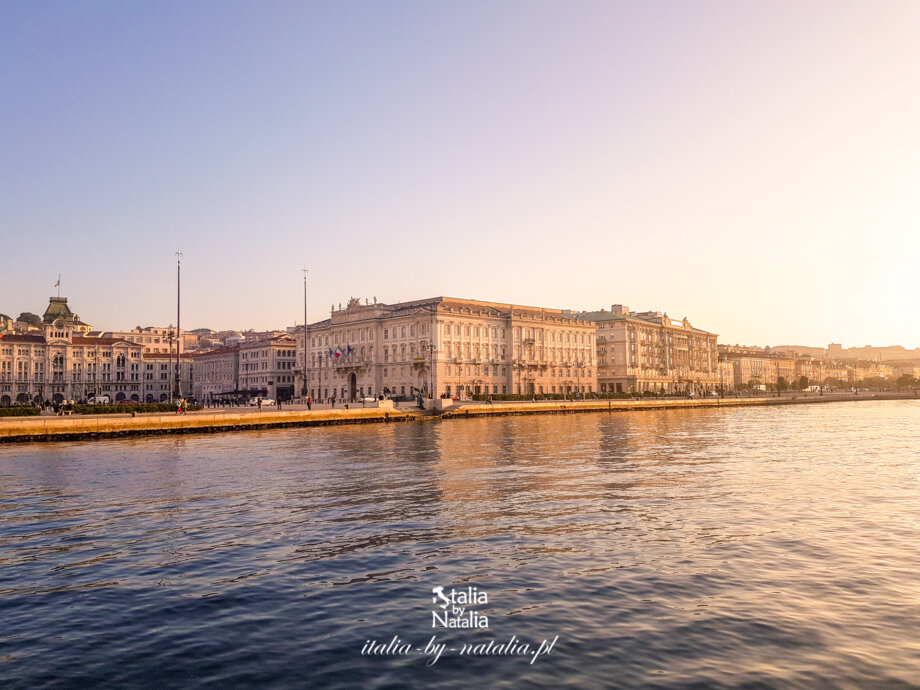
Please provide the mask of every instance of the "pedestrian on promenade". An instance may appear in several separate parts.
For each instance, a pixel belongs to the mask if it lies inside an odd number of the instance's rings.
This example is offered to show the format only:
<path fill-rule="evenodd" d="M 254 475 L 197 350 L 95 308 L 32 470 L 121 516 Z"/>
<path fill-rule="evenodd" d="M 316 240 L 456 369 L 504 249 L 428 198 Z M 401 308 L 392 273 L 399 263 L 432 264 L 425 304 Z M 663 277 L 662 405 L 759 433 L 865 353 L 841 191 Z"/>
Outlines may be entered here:
<path fill-rule="evenodd" d="M 183 416 L 184 415 L 186 415 L 188 411 L 188 402 L 186 399 L 182 399 L 181 404 L 181 408 Z"/>
<path fill-rule="evenodd" d="M 312 405 L 313 401 L 312 396 L 308 396 L 307 399 L 306 403 L 308 408 L 308 411 L 312 409 Z"/>
<path fill-rule="evenodd" d="M 282 398 L 279 397 L 277 400 L 277 404 L 278 410 L 281 410 L 282 408 Z"/>
<path fill-rule="evenodd" d="M 263 402 L 261 397 L 258 397 L 257 402 L 258 406 L 258 410 L 261 412 L 262 410 Z"/>
<path fill-rule="evenodd" d="M 330 398 L 331 408 L 335 409 L 334 408 L 335 402 L 335 396 L 333 396 Z"/>
<path fill-rule="evenodd" d="M 176 403 L 176 415 L 180 415 L 181 413 L 181 400 L 177 398 Z"/>

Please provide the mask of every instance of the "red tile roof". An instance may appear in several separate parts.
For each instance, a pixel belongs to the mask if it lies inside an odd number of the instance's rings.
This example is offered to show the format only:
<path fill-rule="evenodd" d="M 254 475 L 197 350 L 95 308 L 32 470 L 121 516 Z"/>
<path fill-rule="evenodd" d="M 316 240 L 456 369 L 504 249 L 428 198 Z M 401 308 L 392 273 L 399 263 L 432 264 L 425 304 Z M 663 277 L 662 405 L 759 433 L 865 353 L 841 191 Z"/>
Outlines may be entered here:
<path fill-rule="evenodd" d="M 197 358 L 214 355 L 217 356 L 239 352 L 239 346 L 228 346 L 210 350 L 197 351 L 190 353 L 190 356 Z"/>
<path fill-rule="evenodd" d="M 36 343 L 43 344 L 46 342 L 43 335 L 10 334 L 2 333 L 0 337 L 4 343 Z"/>
<path fill-rule="evenodd" d="M 74 345 L 112 345 L 118 343 L 124 343 L 139 347 L 143 347 L 139 344 L 130 342 L 123 338 L 101 337 L 73 336 L 72 341 Z"/>

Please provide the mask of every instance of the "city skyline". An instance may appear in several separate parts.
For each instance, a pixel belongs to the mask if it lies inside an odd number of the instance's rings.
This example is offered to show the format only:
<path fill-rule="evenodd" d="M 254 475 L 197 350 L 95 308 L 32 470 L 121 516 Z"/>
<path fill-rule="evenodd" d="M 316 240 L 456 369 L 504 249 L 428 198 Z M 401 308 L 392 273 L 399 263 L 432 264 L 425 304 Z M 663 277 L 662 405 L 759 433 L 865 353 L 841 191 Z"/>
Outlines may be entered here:
<path fill-rule="evenodd" d="M 900 343 L 843 343 L 838 339 L 822 344 L 814 343 L 773 341 L 756 343 L 745 343 L 722 340 L 718 346 L 727 346 L 781 348 L 797 347 L 808 349 L 824 349 L 827 355 L 828 346 L 833 345 L 848 350 L 897 348 L 901 347 L 909 351 L 917 349 Z M 264 328 L 255 328 L 245 325 L 237 327 L 212 328 L 207 324 L 192 325 L 181 330 L 185 334 L 201 330 L 210 330 L 216 333 L 222 332 L 255 333 L 281 333 L 302 328 L 303 322 L 296 322 Z M 662 310 L 631 309 L 625 305 L 612 304 L 593 310 L 573 310 L 566 307 L 550 307 L 531 304 L 517 304 L 501 301 L 500 304 L 531 309 L 558 309 L 570 312 L 574 315 L 583 315 L 598 311 L 603 312 L 613 307 L 629 309 L 634 312 L 658 313 L 674 319 L 674 315 Z M 131 326 L 126 325 L 112 328 L 99 326 L 90 321 L 94 333 L 127 332 L 133 329 L 155 329 L 176 327 L 174 322 L 159 324 L 138 322 Z M 308 327 L 322 326 L 333 312 L 346 309 L 348 300 L 336 304 L 330 305 L 334 308 L 328 315 L 309 319 Z M 410 302 L 434 299 L 485 301 L 475 297 L 460 297 L 448 295 L 441 295 L 405 300 Z M 0 311 L 0 316 L 6 316 L 15 320 L 21 313 L 29 312 L 41 319 L 41 313 L 28 310 L 11 310 L 11 314 Z M 361 299 L 352 296 L 348 299 L 357 299 L 359 304 L 370 304 L 370 298 Z M 396 304 L 377 300 L 381 304 Z M 63 295 L 65 303 L 69 302 L 68 297 Z M 720 337 L 716 331 L 708 331 Z M 877 359 L 874 355 L 866 359 Z M 83 320 L 81 312 L 74 312 L 80 315 Z"/>
<path fill-rule="evenodd" d="M 41 313 L 60 273 L 63 297 L 97 329 L 116 330 L 175 322 L 175 255 L 181 247 L 183 258 L 183 327 L 280 329 L 303 321 L 302 266 L 309 268 L 309 322 L 319 321 L 351 296 L 393 303 L 439 295 L 590 311 L 620 303 L 637 310 L 658 310 L 718 334 L 720 343 L 920 347 L 913 269 L 920 252 L 913 190 L 920 181 L 920 50 L 912 37 L 920 11 L 916 3 L 778 3 L 752 8 L 712 2 L 680 7 L 629 3 L 428 5 L 182 4 L 7 3 L 0 10 L 0 102 L 0 221 L 6 260 L 0 280 L 0 311 Z"/>

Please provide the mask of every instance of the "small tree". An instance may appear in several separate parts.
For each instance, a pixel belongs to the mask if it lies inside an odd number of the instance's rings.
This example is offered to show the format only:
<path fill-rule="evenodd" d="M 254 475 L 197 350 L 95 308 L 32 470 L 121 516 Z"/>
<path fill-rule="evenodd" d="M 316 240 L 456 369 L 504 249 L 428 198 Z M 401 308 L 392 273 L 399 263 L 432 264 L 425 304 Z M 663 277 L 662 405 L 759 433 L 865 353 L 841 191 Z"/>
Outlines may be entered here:
<path fill-rule="evenodd" d="M 798 380 L 797 384 L 797 388 L 803 390 L 809 387 L 809 378 L 803 375 Z"/>
<path fill-rule="evenodd" d="M 776 384 L 776 389 L 779 393 L 789 389 L 789 384 L 787 380 L 782 376 L 778 376 Z"/>
<path fill-rule="evenodd" d="M 24 322 L 39 329 L 42 325 L 41 317 L 33 313 L 28 312 L 24 312 L 19 315 L 17 320 Z"/>
<path fill-rule="evenodd" d="M 903 374 L 896 380 L 896 384 L 899 389 L 903 387 L 907 388 L 911 387 L 916 386 L 918 382 L 916 378 L 908 374 Z"/>

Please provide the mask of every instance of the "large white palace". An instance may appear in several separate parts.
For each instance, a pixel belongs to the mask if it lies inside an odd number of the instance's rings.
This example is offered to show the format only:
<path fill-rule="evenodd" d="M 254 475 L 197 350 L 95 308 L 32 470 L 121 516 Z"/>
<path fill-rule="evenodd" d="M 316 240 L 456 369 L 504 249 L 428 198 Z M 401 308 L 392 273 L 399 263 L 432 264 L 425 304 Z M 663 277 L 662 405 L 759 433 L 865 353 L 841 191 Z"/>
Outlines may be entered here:
<path fill-rule="evenodd" d="M 478 394 L 512 394 L 589 393 L 597 391 L 594 323 L 581 322 L 571 311 L 444 297 L 437 297 L 395 304 L 369 303 L 352 298 L 344 308 L 332 309 L 330 318 L 308 326 L 307 393 L 317 399 L 353 400 L 366 395 L 423 395 L 467 397 Z M 304 331 L 297 332 L 301 389 L 303 371 Z"/>

